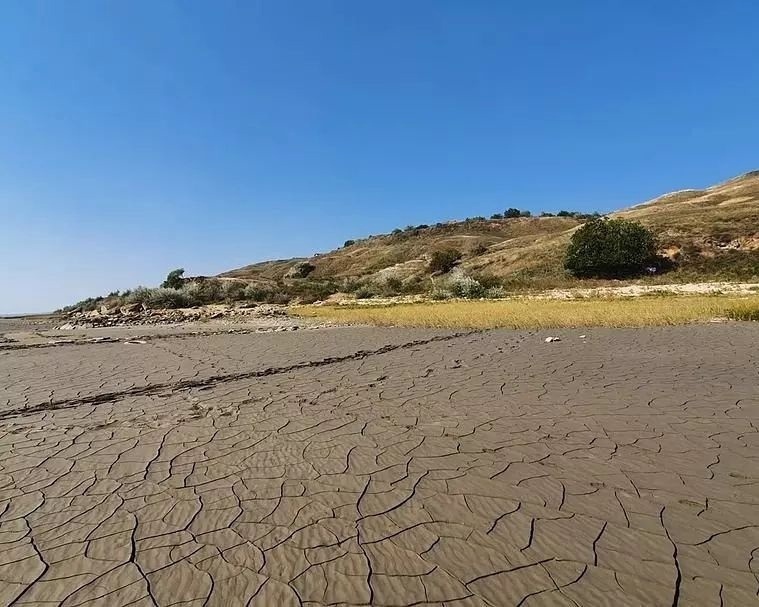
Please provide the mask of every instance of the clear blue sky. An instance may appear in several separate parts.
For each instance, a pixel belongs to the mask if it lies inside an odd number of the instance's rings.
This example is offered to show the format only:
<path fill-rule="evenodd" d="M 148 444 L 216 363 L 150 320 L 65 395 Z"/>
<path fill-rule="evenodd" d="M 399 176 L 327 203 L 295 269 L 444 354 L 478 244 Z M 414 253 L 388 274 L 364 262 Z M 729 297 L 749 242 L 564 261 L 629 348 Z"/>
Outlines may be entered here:
<path fill-rule="evenodd" d="M 492 213 L 513 205 L 534 211 L 564 208 L 604 211 L 635 203 L 670 190 L 708 185 L 759 166 L 759 2 L 752 0 L 408 1 L 352 2 L 268 0 L 264 2 L 131 1 L 127 2 L 6 0 L 0 4 L 0 312 L 42 311 L 114 289 L 158 283 L 170 268 L 182 266 L 191 274 L 210 274 L 263 259 L 306 255 L 330 249 L 347 239 L 390 230 L 396 226 Z"/>

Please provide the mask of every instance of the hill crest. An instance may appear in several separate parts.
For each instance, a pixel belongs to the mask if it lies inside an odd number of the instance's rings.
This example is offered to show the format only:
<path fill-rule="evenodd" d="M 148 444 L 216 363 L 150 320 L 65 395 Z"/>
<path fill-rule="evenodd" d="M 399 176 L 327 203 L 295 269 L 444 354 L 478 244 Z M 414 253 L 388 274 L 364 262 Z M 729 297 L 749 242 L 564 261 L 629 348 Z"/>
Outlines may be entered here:
<path fill-rule="evenodd" d="M 295 264 L 307 262 L 314 267 L 308 278 L 319 280 L 358 278 L 384 280 L 390 275 L 400 280 L 420 279 L 428 274 L 427 263 L 432 252 L 451 247 L 463 253 L 460 265 L 465 272 L 540 281 L 560 277 L 563 273 L 561 261 L 572 233 L 588 216 L 543 216 L 510 218 L 476 218 L 419 226 L 346 242 L 346 246 L 307 258 L 297 258 L 260 262 L 223 273 L 219 277 L 258 282 L 281 281 Z M 634 206 L 607 215 L 639 221 L 656 233 L 663 253 L 678 261 L 678 272 L 697 275 L 701 279 L 730 277 L 738 279 L 755 277 L 759 272 L 759 170 L 749 172 L 705 189 L 687 189 L 668 193 Z"/>

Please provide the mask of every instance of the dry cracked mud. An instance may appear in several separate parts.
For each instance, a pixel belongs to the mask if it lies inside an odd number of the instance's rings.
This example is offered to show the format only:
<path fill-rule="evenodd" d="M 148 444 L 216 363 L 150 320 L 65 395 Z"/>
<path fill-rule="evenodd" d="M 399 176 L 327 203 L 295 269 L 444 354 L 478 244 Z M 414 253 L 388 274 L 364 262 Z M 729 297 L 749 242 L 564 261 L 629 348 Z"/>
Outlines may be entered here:
<path fill-rule="evenodd" d="M 0 605 L 126 606 L 405 605 L 751 605 L 759 603 L 759 404 L 758 325 L 729 324 L 658 329 L 561 331 L 562 342 L 545 343 L 542 333 L 501 331 L 466 333 L 350 328 L 271 334 L 165 336 L 140 343 L 63 344 L 55 348 L 3 348 L 0 358 Z"/>

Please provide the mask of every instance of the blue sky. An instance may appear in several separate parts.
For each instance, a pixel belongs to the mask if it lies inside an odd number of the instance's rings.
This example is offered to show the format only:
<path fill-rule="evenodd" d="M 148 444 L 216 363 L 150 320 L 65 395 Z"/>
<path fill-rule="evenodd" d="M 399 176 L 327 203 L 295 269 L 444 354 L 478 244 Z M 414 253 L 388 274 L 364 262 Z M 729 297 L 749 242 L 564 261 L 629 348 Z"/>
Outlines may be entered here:
<path fill-rule="evenodd" d="M 669 190 L 707 185 L 759 167 L 759 3 L 752 0 L 587 1 L 388 1 L 105 2 L 9 0 L 0 4 L 0 312 L 44 311 L 113 289 L 158 283 L 171 268 L 182 266 L 191 274 L 210 274 L 263 259 L 307 255 L 333 248 L 345 240 L 401 226 L 496 212 L 512 205 L 536 211 L 564 208 L 605 211 L 633 204 Z"/>

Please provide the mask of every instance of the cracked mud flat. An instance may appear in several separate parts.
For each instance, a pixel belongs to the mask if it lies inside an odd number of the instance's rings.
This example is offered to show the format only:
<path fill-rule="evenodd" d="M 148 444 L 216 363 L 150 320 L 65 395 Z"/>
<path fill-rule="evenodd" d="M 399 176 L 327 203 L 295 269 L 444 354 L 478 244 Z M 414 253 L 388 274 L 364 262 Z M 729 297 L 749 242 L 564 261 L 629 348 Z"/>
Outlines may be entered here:
<path fill-rule="evenodd" d="M 559 331 L 562 341 L 546 344 L 542 333 L 499 331 L 455 335 L 444 332 L 351 328 L 275 334 L 165 336 L 142 344 L 108 343 L 0 350 L 0 605 L 452 605 L 751 605 L 759 603 L 759 377 L 756 353 L 759 325 L 728 324 L 657 329 Z"/>

